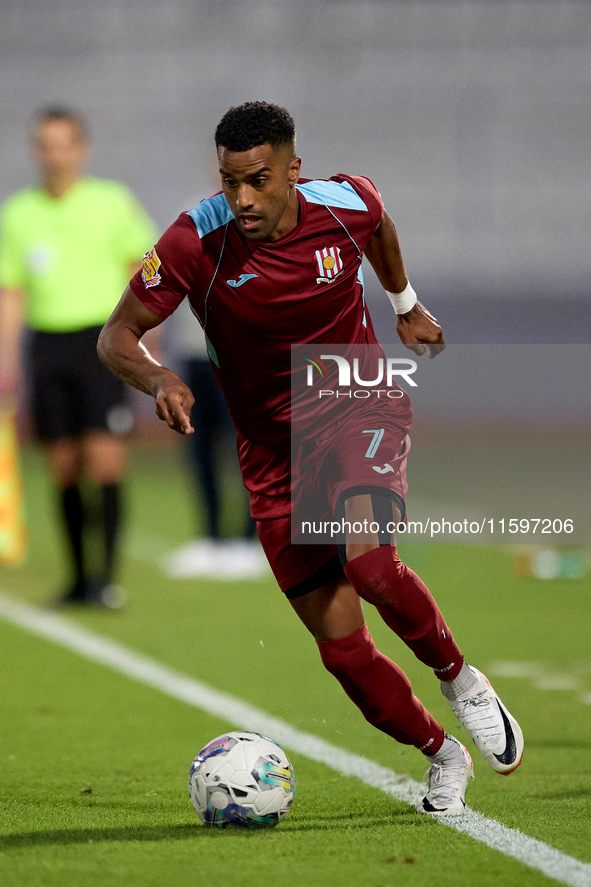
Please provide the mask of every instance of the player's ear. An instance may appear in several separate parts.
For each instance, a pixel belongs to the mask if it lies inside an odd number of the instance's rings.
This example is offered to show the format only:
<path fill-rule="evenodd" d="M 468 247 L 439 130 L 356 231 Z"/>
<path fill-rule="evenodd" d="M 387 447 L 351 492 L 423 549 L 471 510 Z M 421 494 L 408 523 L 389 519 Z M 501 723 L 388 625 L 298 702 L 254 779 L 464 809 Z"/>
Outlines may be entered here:
<path fill-rule="evenodd" d="M 290 162 L 288 173 L 289 184 L 294 185 L 298 180 L 300 176 L 301 161 L 301 157 L 294 157 Z"/>

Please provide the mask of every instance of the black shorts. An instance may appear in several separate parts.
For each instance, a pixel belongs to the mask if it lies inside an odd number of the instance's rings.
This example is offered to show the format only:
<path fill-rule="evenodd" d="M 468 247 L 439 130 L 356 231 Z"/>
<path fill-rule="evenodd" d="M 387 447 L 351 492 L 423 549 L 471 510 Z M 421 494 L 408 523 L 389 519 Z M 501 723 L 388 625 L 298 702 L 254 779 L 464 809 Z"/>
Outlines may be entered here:
<path fill-rule="evenodd" d="M 127 386 L 104 366 L 98 358 L 96 346 L 101 327 L 92 327 L 73 332 L 61 333 L 32 332 L 30 340 L 30 356 L 33 418 L 37 437 L 45 442 L 74 437 L 91 430 L 108 430 L 118 434 L 130 431 L 132 420 L 127 400 Z"/>

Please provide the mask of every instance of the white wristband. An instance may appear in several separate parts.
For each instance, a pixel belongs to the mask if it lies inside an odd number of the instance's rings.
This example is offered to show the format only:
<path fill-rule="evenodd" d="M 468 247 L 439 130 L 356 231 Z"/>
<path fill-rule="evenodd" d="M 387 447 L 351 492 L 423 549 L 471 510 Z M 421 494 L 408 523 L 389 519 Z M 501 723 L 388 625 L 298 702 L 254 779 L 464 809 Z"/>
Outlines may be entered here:
<path fill-rule="evenodd" d="M 386 290 L 386 293 L 394 308 L 396 314 L 404 314 L 411 310 L 418 300 L 415 291 L 409 282 L 403 291 L 399 293 L 392 293 Z"/>

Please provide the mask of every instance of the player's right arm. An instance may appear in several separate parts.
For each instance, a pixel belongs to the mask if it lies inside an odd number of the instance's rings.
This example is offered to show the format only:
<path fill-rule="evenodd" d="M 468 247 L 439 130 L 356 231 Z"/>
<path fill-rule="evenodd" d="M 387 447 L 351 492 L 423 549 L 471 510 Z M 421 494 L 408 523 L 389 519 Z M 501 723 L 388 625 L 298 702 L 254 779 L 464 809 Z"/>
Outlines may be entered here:
<path fill-rule="evenodd" d="M 154 397 L 156 405 L 156 414 L 174 430 L 183 434 L 191 434 L 193 430 L 190 420 L 190 413 L 194 400 L 191 391 L 174 372 L 158 363 L 151 355 L 141 340 L 145 333 L 158 327 L 166 318 L 151 310 L 140 301 L 128 286 L 120 301 L 101 332 L 97 346 L 100 359 L 114 374 L 137 389 Z"/>

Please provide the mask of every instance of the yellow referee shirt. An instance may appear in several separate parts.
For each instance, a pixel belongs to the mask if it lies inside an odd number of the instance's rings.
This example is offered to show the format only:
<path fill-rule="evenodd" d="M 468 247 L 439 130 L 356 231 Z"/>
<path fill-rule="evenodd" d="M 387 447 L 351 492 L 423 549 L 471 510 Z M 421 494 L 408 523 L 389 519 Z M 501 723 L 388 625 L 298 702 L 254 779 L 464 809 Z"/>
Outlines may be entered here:
<path fill-rule="evenodd" d="M 88 177 L 80 180 L 60 198 L 54 198 L 41 188 L 26 188 L 15 193 L 5 202 L 0 215 L 0 286 L 12 290 L 22 290 L 26 293 L 25 323 L 29 328 L 46 332 L 67 332 L 105 324 L 129 280 L 129 263 L 141 261 L 142 255 L 151 248 L 158 236 L 154 224 L 128 189 L 118 182 Z"/>

